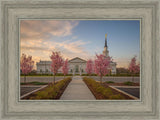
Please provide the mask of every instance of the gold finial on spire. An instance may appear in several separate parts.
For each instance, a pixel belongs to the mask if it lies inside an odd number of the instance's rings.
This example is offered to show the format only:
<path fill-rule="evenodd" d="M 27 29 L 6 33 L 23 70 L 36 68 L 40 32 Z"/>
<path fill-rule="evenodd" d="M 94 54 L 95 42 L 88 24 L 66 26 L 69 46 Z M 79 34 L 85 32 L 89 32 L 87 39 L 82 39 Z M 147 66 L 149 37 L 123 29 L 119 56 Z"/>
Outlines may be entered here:
<path fill-rule="evenodd" d="M 105 38 L 107 38 L 107 32 L 105 35 Z"/>

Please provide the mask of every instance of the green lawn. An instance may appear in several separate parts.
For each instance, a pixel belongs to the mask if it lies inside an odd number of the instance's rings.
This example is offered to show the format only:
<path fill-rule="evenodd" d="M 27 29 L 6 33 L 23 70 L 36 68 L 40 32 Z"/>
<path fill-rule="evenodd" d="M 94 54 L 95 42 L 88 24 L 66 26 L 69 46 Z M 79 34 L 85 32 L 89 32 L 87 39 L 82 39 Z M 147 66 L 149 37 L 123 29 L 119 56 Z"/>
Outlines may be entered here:
<path fill-rule="evenodd" d="M 114 81 L 106 81 L 106 83 L 114 83 Z"/>
<path fill-rule="evenodd" d="M 42 82 L 38 82 L 34 81 L 35 82 L 31 82 L 21 83 L 21 85 L 29 85 L 27 84 L 36 85 L 45 85 L 49 83 Z"/>

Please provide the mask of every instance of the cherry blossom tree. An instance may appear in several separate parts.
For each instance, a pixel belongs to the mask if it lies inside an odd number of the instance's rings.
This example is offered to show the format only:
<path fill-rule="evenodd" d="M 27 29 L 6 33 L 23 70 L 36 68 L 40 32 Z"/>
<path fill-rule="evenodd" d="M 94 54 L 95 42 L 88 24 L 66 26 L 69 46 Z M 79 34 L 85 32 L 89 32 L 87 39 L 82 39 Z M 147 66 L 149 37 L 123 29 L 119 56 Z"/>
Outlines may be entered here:
<path fill-rule="evenodd" d="M 109 57 L 107 57 L 102 54 L 98 55 L 96 53 L 96 58 L 94 62 L 94 68 L 95 72 L 99 77 L 100 75 L 100 81 L 102 84 L 102 77 L 109 73 L 110 69 L 110 62 L 111 58 Z"/>
<path fill-rule="evenodd" d="M 55 76 L 58 72 L 58 70 L 62 67 L 63 63 L 63 60 L 60 54 L 60 52 L 52 52 L 52 55 L 50 56 L 51 62 L 51 72 L 53 72 L 54 78 L 54 85 L 55 83 Z"/>
<path fill-rule="evenodd" d="M 129 63 L 129 68 L 128 68 L 130 72 L 131 74 L 132 72 L 132 81 L 134 81 L 134 75 L 139 73 L 140 71 L 140 64 L 136 64 L 136 56 L 134 56 L 131 60 L 130 65 Z"/>
<path fill-rule="evenodd" d="M 86 69 L 86 71 L 89 75 L 90 76 L 93 72 L 93 62 L 90 58 L 87 62 L 86 67 L 85 71 Z"/>
<path fill-rule="evenodd" d="M 22 54 L 20 61 L 20 67 L 21 71 L 24 75 L 24 81 L 26 84 L 26 75 L 32 71 L 34 65 L 34 61 L 32 60 L 32 56 L 28 56 L 27 58 L 26 54 Z"/>
<path fill-rule="evenodd" d="M 66 59 L 63 64 L 62 68 L 62 72 L 63 72 L 65 78 L 66 73 L 67 75 L 68 73 L 69 68 L 68 63 L 68 59 Z"/>

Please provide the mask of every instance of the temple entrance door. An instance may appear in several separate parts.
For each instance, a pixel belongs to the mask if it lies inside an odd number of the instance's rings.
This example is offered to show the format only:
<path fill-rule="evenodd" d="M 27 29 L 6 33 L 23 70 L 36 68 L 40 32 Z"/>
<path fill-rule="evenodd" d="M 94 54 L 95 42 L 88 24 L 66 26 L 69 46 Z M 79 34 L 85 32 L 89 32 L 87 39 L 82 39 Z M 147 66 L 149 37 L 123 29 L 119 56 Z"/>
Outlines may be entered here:
<path fill-rule="evenodd" d="M 77 65 L 75 65 L 75 74 L 79 74 L 79 66 Z"/>

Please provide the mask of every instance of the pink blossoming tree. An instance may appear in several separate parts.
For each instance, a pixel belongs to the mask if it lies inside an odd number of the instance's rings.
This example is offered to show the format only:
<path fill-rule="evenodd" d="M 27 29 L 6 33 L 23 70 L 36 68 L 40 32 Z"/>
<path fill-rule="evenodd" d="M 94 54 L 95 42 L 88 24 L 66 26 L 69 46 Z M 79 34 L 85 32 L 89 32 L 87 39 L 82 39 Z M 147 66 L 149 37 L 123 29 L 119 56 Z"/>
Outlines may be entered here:
<path fill-rule="evenodd" d="M 26 75 L 32 71 L 34 65 L 34 61 L 32 60 L 32 56 L 28 56 L 27 58 L 26 54 L 22 54 L 20 61 L 20 67 L 21 71 L 24 75 L 24 81 L 26 84 Z"/>
<path fill-rule="evenodd" d="M 66 59 L 63 64 L 62 69 L 63 75 L 64 73 L 64 77 L 65 79 L 65 75 L 68 74 L 69 67 L 68 64 L 68 59 Z"/>
<path fill-rule="evenodd" d="M 131 60 L 130 65 L 129 63 L 129 68 L 128 68 L 130 72 L 131 74 L 132 72 L 133 78 L 132 76 L 132 81 L 134 81 L 134 75 L 139 73 L 140 71 L 140 64 L 136 64 L 136 56 L 134 56 Z"/>
<path fill-rule="evenodd" d="M 54 85 L 55 83 L 55 76 L 58 72 L 58 70 L 62 67 L 63 63 L 63 60 L 60 54 L 60 52 L 52 52 L 52 55 L 50 56 L 51 62 L 51 72 L 53 72 L 54 78 Z"/>
<path fill-rule="evenodd" d="M 90 58 L 87 62 L 86 67 L 86 69 L 85 69 L 87 73 L 88 75 L 89 73 L 89 77 L 93 72 L 93 62 Z"/>
<path fill-rule="evenodd" d="M 103 56 L 105 55 L 99 54 L 101 55 L 96 55 L 96 58 L 94 62 L 94 68 L 95 72 L 99 77 L 100 75 L 100 81 L 102 84 L 102 77 L 109 73 L 110 69 L 110 59 L 112 58 L 108 57 Z"/>

